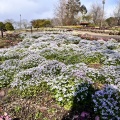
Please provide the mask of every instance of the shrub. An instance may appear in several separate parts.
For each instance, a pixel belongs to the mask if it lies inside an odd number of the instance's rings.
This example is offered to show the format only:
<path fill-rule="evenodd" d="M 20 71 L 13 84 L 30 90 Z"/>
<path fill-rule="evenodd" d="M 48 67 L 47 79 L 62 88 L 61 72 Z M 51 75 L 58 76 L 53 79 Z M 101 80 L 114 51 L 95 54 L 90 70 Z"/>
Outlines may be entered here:
<path fill-rule="evenodd" d="M 14 29 L 13 25 L 9 22 L 5 23 L 5 26 L 6 30 L 10 30 L 10 31 L 14 30 Z"/>

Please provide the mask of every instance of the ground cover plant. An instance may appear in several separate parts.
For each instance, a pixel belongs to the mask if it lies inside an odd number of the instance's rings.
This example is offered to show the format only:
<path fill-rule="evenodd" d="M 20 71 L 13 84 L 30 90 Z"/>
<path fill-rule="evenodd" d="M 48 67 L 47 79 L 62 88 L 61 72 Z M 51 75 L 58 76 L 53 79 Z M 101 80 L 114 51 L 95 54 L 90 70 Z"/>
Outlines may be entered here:
<path fill-rule="evenodd" d="M 107 41 L 101 40 L 86 40 L 72 34 L 74 32 L 70 31 L 65 32 L 63 31 L 42 31 L 44 32 L 28 33 L 22 33 L 20 37 L 25 38 L 18 45 L 8 48 L 0 49 L 0 86 L 1 90 L 5 89 L 7 94 L 2 100 L 0 104 L 4 106 L 3 109 L 10 114 L 13 118 L 17 117 L 21 120 L 63 120 L 71 120 L 80 119 L 82 112 L 86 113 L 86 119 L 90 120 L 94 120 L 96 115 L 102 120 L 109 120 L 107 119 L 115 120 L 120 120 L 120 115 L 119 111 L 120 107 L 120 43 L 115 40 L 111 39 Z"/>

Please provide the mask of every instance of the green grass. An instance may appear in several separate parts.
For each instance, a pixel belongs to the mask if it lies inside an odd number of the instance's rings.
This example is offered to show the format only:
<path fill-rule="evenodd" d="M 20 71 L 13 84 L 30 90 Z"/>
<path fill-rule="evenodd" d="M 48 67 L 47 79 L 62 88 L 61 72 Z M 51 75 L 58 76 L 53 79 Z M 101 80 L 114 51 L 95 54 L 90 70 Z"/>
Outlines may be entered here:
<path fill-rule="evenodd" d="M 76 53 L 72 50 L 68 51 L 67 50 L 63 50 L 63 51 L 58 52 L 60 51 L 58 51 L 54 53 L 50 53 L 47 51 L 43 54 L 43 58 L 44 57 L 47 59 L 53 60 L 57 60 L 66 64 L 67 65 L 72 64 L 76 64 L 82 62 L 86 63 L 87 64 L 96 63 L 100 63 L 101 65 L 104 61 L 104 58 L 102 61 L 102 59 L 104 56 L 98 53 L 97 54 L 96 52 L 94 56 L 85 56 L 84 54 L 80 53 Z"/>

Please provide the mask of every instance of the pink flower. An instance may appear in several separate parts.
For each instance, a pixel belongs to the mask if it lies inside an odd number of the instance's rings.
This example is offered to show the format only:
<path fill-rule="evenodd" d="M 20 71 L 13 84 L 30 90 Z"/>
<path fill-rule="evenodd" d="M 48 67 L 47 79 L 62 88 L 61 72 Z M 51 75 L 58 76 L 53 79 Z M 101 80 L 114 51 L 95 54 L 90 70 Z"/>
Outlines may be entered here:
<path fill-rule="evenodd" d="M 5 111 L 4 116 L 0 116 L 0 120 L 11 120 L 10 116 L 9 116 Z"/>
<path fill-rule="evenodd" d="M 89 113 L 84 111 L 81 113 L 81 117 L 85 117 L 89 116 Z"/>
<path fill-rule="evenodd" d="M 99 116 L 97 116 L 96 115 L 95 120 L 100 120 Z"/>

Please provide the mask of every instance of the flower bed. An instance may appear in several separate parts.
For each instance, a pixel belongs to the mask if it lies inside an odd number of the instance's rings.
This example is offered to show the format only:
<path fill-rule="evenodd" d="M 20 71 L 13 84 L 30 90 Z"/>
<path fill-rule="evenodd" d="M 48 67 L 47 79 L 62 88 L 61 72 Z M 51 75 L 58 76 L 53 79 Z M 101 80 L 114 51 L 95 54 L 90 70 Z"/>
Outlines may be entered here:
<path fill-rule="evenodd" d="M 0 48 L 5 48 L 6 46 L 6 48 L 11 46 L 18 45 L 16 44 L 22 40 L 23 39 L 19 36 L 20 35 L 15 33 L 9 34 L 11 33 L 8 34 L 7 32 L 5 36 L 4 34 L 4 37 L 0 39 Z"/>
<path fill-rule="evenodd" d="M 115 119 L 120 120 L 120 115 L 119 111 L 120 107 L 120 75 L 119 77 L 120 71 L 120 43 L 114 40 L 105 41 L 101 40 L 94 41 L 96 40 L 89 41 L 76 36 L 72 36 L 72 32 L 53 31 L 49 32 L 42 32 L 30 34 L 28 33 L 20 35 L 25 39 L 17 45 L 13 47 L 8 48 L 0 49 L 0 88 L 7 87 L 11 87 L 17 89 L 22 97 L 30 96 L 36 94 L 36 92 L 32 92 L 35 87 L 40 85 L 43 83 L 47 84 L 45 88 L 49 90 L 58 103 L 60 105 L 69 110 L 73 107 L 83 106 L 80 109 L 85 110 L 90 105 L 90 110 L 94 108 L 94 114 L 99 115 L 101 119 Z M 101 66 L 99 67 L 95 68 L 93 64 Z"/>

